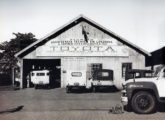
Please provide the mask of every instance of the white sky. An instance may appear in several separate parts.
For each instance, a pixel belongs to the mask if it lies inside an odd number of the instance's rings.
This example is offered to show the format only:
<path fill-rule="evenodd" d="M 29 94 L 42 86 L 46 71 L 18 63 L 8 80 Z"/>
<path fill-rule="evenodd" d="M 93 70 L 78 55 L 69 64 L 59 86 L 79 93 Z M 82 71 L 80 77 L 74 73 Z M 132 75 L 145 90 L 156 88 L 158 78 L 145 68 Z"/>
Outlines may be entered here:
<path fill-rule="evenodd" d="M 150 52 L 159 48 L 165 46 L 165 0 L 0 0 L 0 42 L 7 41 L 14 37 L 12 34 L 13 32 L 17 33 L 18 32 L 25 33 L 32 32 L 38 39 L 43 37 L 47 34 L 61 26 L 66 23 L 80 14 L 83 14 L 89 18 L 93 20 L 112 31 L 121 36 L 129 41 Z"/>

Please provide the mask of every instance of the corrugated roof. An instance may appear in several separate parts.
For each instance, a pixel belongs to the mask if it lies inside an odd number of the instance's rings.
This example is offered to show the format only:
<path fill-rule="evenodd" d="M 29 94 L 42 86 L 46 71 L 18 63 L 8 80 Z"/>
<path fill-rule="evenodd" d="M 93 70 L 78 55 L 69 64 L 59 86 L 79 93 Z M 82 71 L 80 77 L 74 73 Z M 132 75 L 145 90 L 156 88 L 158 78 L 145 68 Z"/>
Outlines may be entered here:
<path fill-rule="evenodd" d="M 57 36 L 66 30 L 72 27 L 82 21 L 84 21 L 101 30 L 113 37 L 117 39 L 123 43 L 138 51 L 143 54 L 149 56 L 151 56 L 151 54 L 145 50 L 141 48 L 127 40 L 123 38 L 115 33 L 111 31 L 99 24 L 92 20 L 81 14 L 77 17 L 73 19 L 64 25 L 57 29 L 53 31 L 49 34 L 33 43 L 25 48 L 19 52 L 15 54 L 15 57 L 22 57 L 30 52 L 30 50 L 32 50 L 41 45 L 40 44 L 40 43 L 45 42 L 46 42 L 52 38 L 52 37 L 56 37 Z"/>

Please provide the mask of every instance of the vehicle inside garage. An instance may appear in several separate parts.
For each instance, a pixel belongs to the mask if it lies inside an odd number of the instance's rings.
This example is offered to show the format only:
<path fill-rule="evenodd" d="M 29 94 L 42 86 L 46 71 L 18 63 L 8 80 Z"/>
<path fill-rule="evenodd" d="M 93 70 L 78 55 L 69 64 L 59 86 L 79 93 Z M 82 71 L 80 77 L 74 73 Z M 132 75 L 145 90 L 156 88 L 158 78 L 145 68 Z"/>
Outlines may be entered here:
<path fill-rule="evenodd" d="M 50 72 L 50 74 L 49 74 L 51 78 L 50 81 L 50 88 L 57 88 L 61 86 L 61 67 L 60 69 L 61 64 L 61 60 L 59 59 L 24 59 L 23 62 L 23 87 L 25 88 L 30 87 L 34 87 L 34 85 L 31 80 L 31 74 L 29 74 L 33 71 L 45 70 L 49 70 Z"/>

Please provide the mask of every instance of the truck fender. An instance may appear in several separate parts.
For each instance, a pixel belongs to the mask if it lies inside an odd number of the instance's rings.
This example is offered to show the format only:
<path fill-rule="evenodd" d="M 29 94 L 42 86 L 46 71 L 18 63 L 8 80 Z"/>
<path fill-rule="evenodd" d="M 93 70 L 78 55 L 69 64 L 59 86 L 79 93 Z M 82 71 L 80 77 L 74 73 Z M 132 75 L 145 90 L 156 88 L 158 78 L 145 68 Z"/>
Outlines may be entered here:
<path fill-rule="evenodd" d="M 135 92 L 140 91 L 150 91 L 152 95 L 153 95 L 158 99 L 156 100 L 160 101 L 158 92 L 157 88 L 155 84 L 151 82 L 130 82 L 132 83 L 128 83 L 126 88 L 128 99 L 129 100 L 130 100 Z"/>

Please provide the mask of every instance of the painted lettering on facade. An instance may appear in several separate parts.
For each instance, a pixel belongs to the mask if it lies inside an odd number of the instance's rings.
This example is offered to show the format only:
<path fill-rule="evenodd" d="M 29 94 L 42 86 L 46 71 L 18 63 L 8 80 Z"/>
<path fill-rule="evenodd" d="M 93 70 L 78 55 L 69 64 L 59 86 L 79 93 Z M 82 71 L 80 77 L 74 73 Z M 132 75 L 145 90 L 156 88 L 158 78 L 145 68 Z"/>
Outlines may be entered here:
<path fill-rule="evenodd" d="M 87 42 L 83 39 L 71 39 L 69 40 L 62 40 L 60 41 L 54 40 L 50 42 L 52 45 L 111 45 L 114 43 L 112 41 L 108 40 L 104 41 L 106 40 L 99 41 L 93 40 L 95 39 L 90 39 L 89 42 Z"/>
<path fill-rule="evenodd" d="M 37 51 L 36 54 L 38 56 L 128 56 L 128 53 L 125 47 L 124 46 L 120 46 L 116 44 L 111 40 L 102 40 L 90 39 L 89 42 L 87 42 L 83 39 L 75 39 L 61 40 L 56 39 L 49 41 L 49 42 L 42 46 L 37 48 L 36 51 Z"/>

